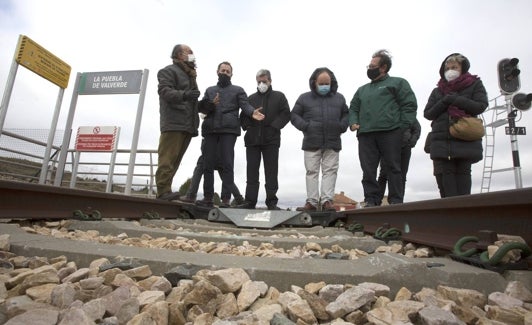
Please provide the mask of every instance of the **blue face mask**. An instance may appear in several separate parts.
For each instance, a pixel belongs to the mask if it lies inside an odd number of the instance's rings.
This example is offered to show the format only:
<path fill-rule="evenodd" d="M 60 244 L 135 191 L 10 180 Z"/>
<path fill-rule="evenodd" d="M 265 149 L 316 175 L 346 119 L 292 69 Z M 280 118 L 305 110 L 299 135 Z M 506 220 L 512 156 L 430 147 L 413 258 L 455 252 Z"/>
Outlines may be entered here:
<path fill-rule="evenodd" d="M 316 91 L 321 95 L 325 95 L 329 93 L 330 91 L 330 85 L 319 85 L 316 87 Z"/>

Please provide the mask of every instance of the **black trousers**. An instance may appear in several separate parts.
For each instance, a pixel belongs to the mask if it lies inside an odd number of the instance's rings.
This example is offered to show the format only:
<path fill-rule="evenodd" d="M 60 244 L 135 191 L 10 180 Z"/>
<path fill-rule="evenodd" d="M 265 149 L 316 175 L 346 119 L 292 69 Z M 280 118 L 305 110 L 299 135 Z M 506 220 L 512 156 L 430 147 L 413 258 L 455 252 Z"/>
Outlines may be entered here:
<path fill-rule="evenodd" d="M 200 181 L 203 176 L 204 168 L 204 160 L 203 154 L 198 158 L 196 166 L 193 172 L 193 175 L 191 179 L 190 186 L 186 194 L 187 197 L 195 199 L 199 188 Z M 227 200 L 231 198 L 231 194 L 236 198 L 240 197 L 241 194 L 236 184 L 230 185 L 228 186 L 224 183 L 222 183 L 222 189 L 220 197 L 223 200 Z M 222 168 L 217 162 L 215 169 L 216 171 L 217 169 L 220 179 L 222 179 Z M 201 148 L 202 153 L 205 147 L 205 139 L 202 139 Z M 220 152 L 218 152 L 218 157 L 220 156 Z"/>
<path fill-rule="evenodd" d="M 398 128 L 390 131 L 376 132 L 365 133 L 358 135 L 359 147 L 358 145 L 360 163 L 363 173 L 363 177 L 362 182 L 364 193 L 365 202 L 380 205 L 381 201 L 380 196 L 380 189 L 377 180 L 377 170 L 381 159 L 388 167 L 388 200 L 390 204 L 403 203 L 403 182 L 401 172 L 401 160 L 402 130 Z"/>
<path fill-rule="evenodd" d="M 471 167 L 472 163 L 468 160 L 460 159 L 437 159 L 442 169 L 442 175 L 443 197 L 449 197 L 463 195 L 467 195 L 471 193 Z"/>
<path fill-rule="evenodd" d="M 207 200 L 212 200 L 214 193 L 214 171 L 218 165 L 221 167 L 222 191 L 224 195 L 230 194 L 234 184 L 234 148 L 237 137 L 235 134 L 210 134 L 204 136 L 204 149 L 202 153 L 204 170 L 203 168 L 204 183 L 203 181 L 204 197 Z"/>
<path fill-rule="evenodd" d="M 408 172 L 409 164 L 411 156 L 411 146 L 404 146 L 401 150 L 401 171 L 403 187 L 403 199 L 404 199 L 406 184 L 406 177 Z M 380 200 L 382 201 L 385 193 L 388 181 L 387 171 L 387 167 L 384 161 L 382 159 L 380 163 L 380 168 L 379 175 L 377 181 L 379 185 L 380 193 Z"/>
<path fill-rule="evenodd" d="M 257 204 L 260 183 L 259 178 L 259 172 L 261 161 L 261 155 L 264 162 L 264 164 L 266 199 L 266 206 L 277 205 L 278 199 L 276 195 L 278 188 L 278 168 L 279 146 L 275 145 L 264 145 L 262 146 L 254 146 L 246 147 L 247 171 L 247 182 L 246 187 L 245 200 L 255 205 Z"/>
<path fill-rule="evenodd" d="M 440 196 L 441 198 L 445 197 L 443 185 L 442 175 L 443 171 L 443 159 L 434 159 L 433 162 L 433 173 L 435 177 Z"/>

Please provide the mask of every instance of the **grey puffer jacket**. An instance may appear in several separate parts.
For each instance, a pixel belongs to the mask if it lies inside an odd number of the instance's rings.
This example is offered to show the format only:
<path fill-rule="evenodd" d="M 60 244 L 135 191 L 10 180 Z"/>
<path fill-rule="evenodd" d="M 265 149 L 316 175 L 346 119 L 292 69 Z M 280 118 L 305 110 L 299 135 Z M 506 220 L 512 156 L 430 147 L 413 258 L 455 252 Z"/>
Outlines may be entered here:
<path fill-rule="evenodd" d="M 160 129 L 161 133 L 172 131 L 180 131 L 189 133 L 193 136 L 197 136 L 199 124 L 198 107 L 198 100 L 191 101 L 182 99 L 185 91 L 192 89 L 192 84 L 189 76 L 176 64 L 173 64 L 167 66 L 159 71 L 157 75 L 158 81 L 158 89 L 160 108 Z"/>
<path fill-rule="evenodd" d="M 228 87 L 212 86 L 207 89 L 199 105 L 199 111 L 206 115 L 202 124 L 202 135 L 226 133 L 240 135 L 241 131 L 239 115 L 240 109 L 242 109 L 242 113 L 250 117 L 252 116 L 254 109 L 249 103 L 247 95 L 242 87 L 230 84 Z M 212 102 L 218 93 L 220 101 L 216 107 Z"/>
<path fill-rule="evenodd" d="M 302 144 L 302 150 L 332 149 L 339 152 L 342 148 L 341 141 L 341 134 L 347 130 L 348 124 L 348 109 L 344 95 L 337 92 L 338 84 L 333 72 L 326 68 L 319 68 L 314 71 L 309 80 L 309 84 L 311 91 L 301 94 L 297 100 L 291 112 L 291 123 L 299 130 L 303 132 L 304 136 Z M 324 96 L 318 94 L 315 88 L 315 79 L 324 71 L 328 72 L 331 77 L 331 88 L 329 93 Z"/>

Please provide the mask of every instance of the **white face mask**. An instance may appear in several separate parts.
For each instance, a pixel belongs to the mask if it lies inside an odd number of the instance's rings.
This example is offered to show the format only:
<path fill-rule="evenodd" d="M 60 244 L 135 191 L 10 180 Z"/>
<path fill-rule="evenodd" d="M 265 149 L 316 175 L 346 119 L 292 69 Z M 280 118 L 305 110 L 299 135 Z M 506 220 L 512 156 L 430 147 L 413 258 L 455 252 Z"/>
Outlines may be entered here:
<path fill-rule="evenodd" d="M 264 82 L 260 82 L 258 85 L 257 89 L 258 89 L 260 93 L 264 93 L 268 90 L 269 86 L 265 83 Z"/>
<path fill-rule="evenodd" d="M 195 62 L 195 58 L 194 54 L 188 54 L 188 58 L 187 61 L 190 62 Z"/>
<path fill-rule="evenodd" d="M 447 81 L 451 81 L 459 77 L 461 73 L 455 70 L 447 70 L 444 74 L 445 78 Z"/>

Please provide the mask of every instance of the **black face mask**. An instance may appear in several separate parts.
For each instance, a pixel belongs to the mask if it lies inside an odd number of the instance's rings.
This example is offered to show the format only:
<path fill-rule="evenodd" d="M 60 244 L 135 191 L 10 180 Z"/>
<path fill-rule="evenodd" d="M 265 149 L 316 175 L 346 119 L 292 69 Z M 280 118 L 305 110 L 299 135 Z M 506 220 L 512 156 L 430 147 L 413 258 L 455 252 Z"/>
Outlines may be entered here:
<path fill-rule="evenodd" d="M 218 85 L 221 87 L 226 87 L 230 85 L 231 84 L 230 79 L 231 81 L 231 77 L 225 74 L 221 73 L 219 74 L 218 75 Z"/>
<path fill-rule="evenodd" d="M 379 67 L 375 67 L 377 68 L 367 69 L 367 75 L 369 79 L 373 80 L 377 78 L 380 74 L 380 70 Z"/>

